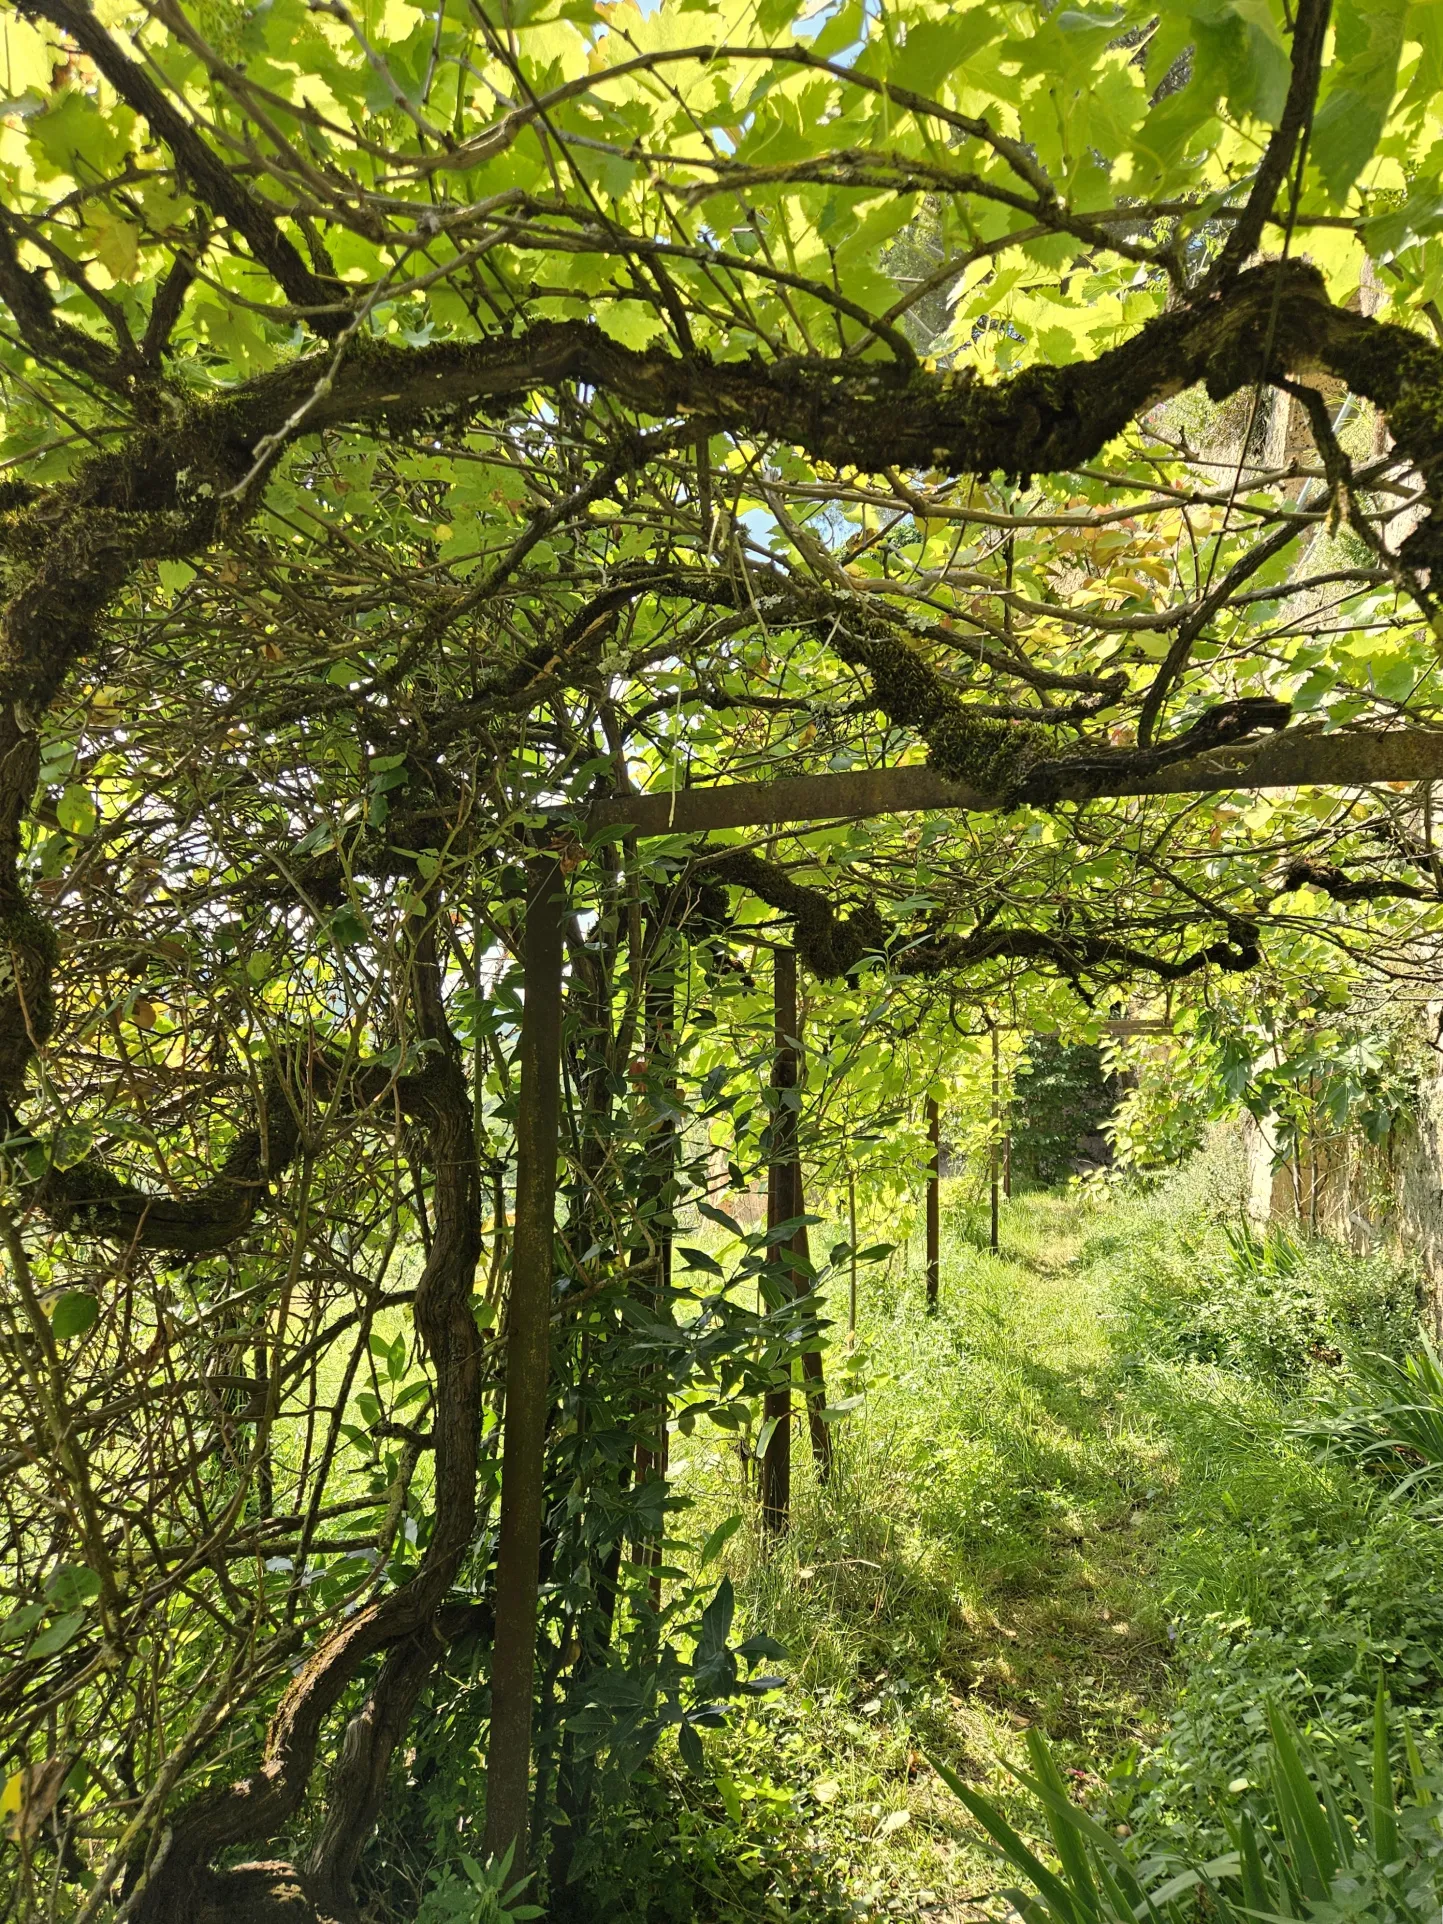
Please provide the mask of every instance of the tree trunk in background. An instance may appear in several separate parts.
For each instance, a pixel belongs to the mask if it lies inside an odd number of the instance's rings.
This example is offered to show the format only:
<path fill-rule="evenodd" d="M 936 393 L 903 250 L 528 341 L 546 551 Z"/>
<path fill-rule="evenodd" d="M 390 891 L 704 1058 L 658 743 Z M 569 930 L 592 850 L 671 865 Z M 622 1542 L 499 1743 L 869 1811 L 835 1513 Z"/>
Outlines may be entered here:
<path fill-rule="evenodd" d="M 928 1096 L 926 1104 L 926 1117 L 931 1151 L 926 1196 L 926 1299 L 928 1310 L 935 1311 L 938 1307 L 940 1284 L 940 1123 L 938 1103 L 934 1097 Z"/>
<path fill-rule="evenodd" d="M 497 1857 L 514 1845 L 513 1873 L 522 1871 L 526 1859 L 545 1428 L 548 1390 L 550 1309 L 553 1289 L 562 1002 L 563 884 L 559 860 L 549 854 L 530 863 L 523 954 L 524 1001 L 520 1047 L 516 1204 L 508 1320 L 505 1418 L 496 1591 L 496 1628 L 492 1670 L 492 1713 L 488 1757 L 486 1849 Z"/>
<path fill-rule="evenodd" d="M 774 950 L 774 1051 L 772 1086 L 777 1095 L 771 1130 L 771 1155 L 768 1170 L 768 1229 L 772 1233 L 795 1213 L 800 1187 L 797 1159 L 796 1107 L 786 1097 L 796 1089 L 798 1077 L 796 1034 L 798 1025 L 796 955 L 790 947 Z M 790 1492 L 791 1394 L 789 1377 L 764 1396 L 764 1423 L 772 1425 L 761 1463 L 760 1494 L 763 1529 L 778 1536 L 789 1528 Z M 769 1250 L 774 1260 L 782 1255 L 774 1243 Z"/>

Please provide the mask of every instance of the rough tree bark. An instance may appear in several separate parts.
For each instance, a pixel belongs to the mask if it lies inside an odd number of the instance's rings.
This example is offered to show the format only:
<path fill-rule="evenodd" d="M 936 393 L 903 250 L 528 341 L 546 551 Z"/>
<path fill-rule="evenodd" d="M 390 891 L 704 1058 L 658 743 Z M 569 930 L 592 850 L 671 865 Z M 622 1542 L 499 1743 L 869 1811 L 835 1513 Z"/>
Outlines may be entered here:
<path fill-rule="evenodd" d="M 217 1792 L 203 1793 L 172 1817 L 167 1841 L 148 1865 L 137 1866 L 136 1924 L 235 1924 L 235 1919 L 326 1917 L 349 1924 L 349 1867 L 370 1823 L 365 1815 L 403 1726 L 393 1713 L 425 1657 L 427 1667 L 443 1646 L 434 1621 L 474 1534 L 480 1398 L 480 1342 L 470 1302 L 481 1249 L 480 1194 L 469 1089 L 445 1014 L 432 930 L 429 924 L 419 933 L 412 969 L 412 1004 L 417 1033 L 436 1045 L 426 1072 L 408 1082 L 409 1099 L 424 1126 L 427 1159 L 433 1176 L 431 1247 L 414 1295 L 413 1317 L 434 1371 L 434 1525 L 417 1573 L 410 1582 L 358 1611 L 318 1644 L 287 1688 L 269 1726 L 262 1763 L 252 1775 Z M 275 1863 L 213 1870 L 216 1856 L 277 1834 L 298 1809 L 308 1786 L 324 1725 L 366 1661 L 399 1645 L 415 1653 L 383 1666 L 376 1690 L 348 1728 L 326 1828 L 330 1841 L 305 1875 Z M 317 1911 L 310 1880 L 329 1908 Z"/>

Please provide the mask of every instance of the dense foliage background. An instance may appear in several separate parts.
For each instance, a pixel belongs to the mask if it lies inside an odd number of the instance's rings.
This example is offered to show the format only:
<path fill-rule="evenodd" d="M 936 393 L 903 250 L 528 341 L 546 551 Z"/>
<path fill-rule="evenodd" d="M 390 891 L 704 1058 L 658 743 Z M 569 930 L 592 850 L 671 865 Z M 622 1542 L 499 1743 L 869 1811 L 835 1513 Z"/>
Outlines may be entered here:
<path fill-rule="evenodd" d="M 1376 1229 L 1431 1067 L 1439 892 L 1431 781 L 1443 773 L 1438 716 L 1443 12 L 1422 0 L 1043 5 L 534 4 L 36 0 L 0 12 L 0 965 L 3 1899 L 11 1915 L 156 1924 L 521 1916 L 668 1915 L 684 1862 L 713 1906 L 823 1903 L 783 1785 L 744 1796 L 717 1761 L 779 1690 L 782 1572 L 854 1497 L 848 1425 L 882 1389 L 855 1334 L 898 1303 L 931 1122 L 968 1171 L 952 1189 L 958 1262 L 1008 1124 L 1038 1181 L 1061 1171 L 1060 1129 L 1025 1136 L 1027 1078 L 1093 1061 L 1120 1097 L 1109 1125 L 1117 1165 L 1155 1182 L 1231 1115 L 1264 1131 L 1304 1228 Z M 1227 1240 L 1210 1217 L 1172 1308 L 1124 1264 L 1117 1310 L 1157 1368 L 1223 1370 L 1280 1398 L 1363 1340 L 1404 1355 L 1412 1285 L 1337 1257 Z M 688 1480 L 698 1437 L 726 1453 L 740 1508 Z M 560 1021 L 560 1072 L 536 1078 L 547 1009 Z M 1183 1721 L 1170 1757 L 1233 1745 Z M 1006 1505 L 1040 1487 L 1003 1455 Z M 796 1503 L 776 1476 L 796 1431 Z"/>

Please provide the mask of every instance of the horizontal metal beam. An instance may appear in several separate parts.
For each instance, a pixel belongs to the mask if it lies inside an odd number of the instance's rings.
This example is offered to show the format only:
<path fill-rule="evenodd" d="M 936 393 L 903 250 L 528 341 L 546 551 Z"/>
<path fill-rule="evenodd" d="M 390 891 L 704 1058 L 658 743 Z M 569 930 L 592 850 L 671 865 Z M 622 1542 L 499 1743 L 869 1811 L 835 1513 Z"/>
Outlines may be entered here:
<path fill-rule="evenodd" d="M 1288 730 L 1256 742 L 1218 749 L 1148 773 L 1108 772 L 1095 763 L 1068 779 L 1044 768 L 1011 801 L 949 780 L 922 765 L 793 777 L 600 798 L 589 809 L 592 828 L 623 825 L 640 835 L 700 833 L 718 829 L 785 826 L 930 810 L 988 813 L 1018 803 L 1313 786 L 1349 788 L 1396 781 L 1443 780 L 1443 734 L 1414 730 L 1325 733 L 1311 727 Z"/>
<path fill-rule="evenodd" d="M 1325 732 L 1311 727 L 1290 729 L 1255 742 L 1217 749 L 1146 776 L 1122 777 L 1089 793 L 1121 796 L 1219 792 L 1234 788 L 1252 790 L 1309 786 L 1352 788 L 1384 783 L 1443 780 L 1443 733 L 1419 730 Z"/>
<path fill-rule="evenodd" d="M 784 825 L 836 819 L 852 819 L 929 809 L 985 811 L 999 806 L 995 797 L 946 780 L 921 765 L 735 783 L 602 798 L 592 804 L 589 819 L 592 827 L 624 824 L 642 835 L 701 832 L 725 828 Z"/>

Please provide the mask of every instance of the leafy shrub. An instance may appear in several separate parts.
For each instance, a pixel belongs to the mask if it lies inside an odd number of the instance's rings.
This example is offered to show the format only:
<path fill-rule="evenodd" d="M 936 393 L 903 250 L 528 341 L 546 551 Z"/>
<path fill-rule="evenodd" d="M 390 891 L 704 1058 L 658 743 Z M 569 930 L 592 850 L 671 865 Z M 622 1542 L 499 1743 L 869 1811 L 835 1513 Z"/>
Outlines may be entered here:
<path fill-rule="evenodd" d="M 512 1847 L 508 1847 L 503 1859 L 482 1864 L 463 1854 L 458 1871 L 446 1873 L 425 1899 L 416 1924 L 520 1924 L 543 1915 L 542 1907 L 522 1901 L 529 1876 L 511 1882 Z"/>
<path fill-rule="evenodd" d="M 1348 1382 L 1337 1398 L 1296 1425 L 1299 1434 L 1324 1448 L 1327 1453 L 1393 1480 L 1392 1497 L 1407 1500 L 1414 1509 L 1431 1515 L 1443 1507 L 1443 1364 L 1425 1336 L 1420 1349 L 1400 1359 L 1386 1354 L 1365 1354 L 1354 1359 Z"/>
<path fill-rule="evenodd" d="M 1274 1700 L 1300 1721 L 1352 1742 L 1366 1729 L 1378 1675 L 1425 1728 L 1435 1722 L 1443 1637 L 1443 1534 L 1406 1506 L 1379 1504 L 1375 1480 L 1359 1477 L 1353 1463 L 1323 1458 L 1300 1420 L 1300 1394 L 1313 1397 L 1351 1378 L 1345 1360 L 1365 1349 L 1389 1360 L 1418 1347 L 1416 1279 L 1395 1261 L 1359 1257 L 1325 1239 L 1253 1231 L 1241 1219 L 1227 1146 L 1217 1142 L 1152 1194 L 1112 1208 L 1086 1255 L 1113 1282 L 1113 1337 L 1124 1354 L 1124 1407 L 1166 1443 L 1180 1481 L 1160 1550 L 1159 1595 L 1169 1615 L 1178 1685 L 1168 1734 L 1128 1779 L 1129 1819 L 1156 1835 L 1197 1839 L 1229 1782 L 1256 1778 L 1268 1739 L 1265 1705 Z"/>
<path fill-rule="evenodd" d="M 1378 1676 L 1423 1729 L 1439 1727 L 1439 1661 L 1443 1648 L 1443 1532 L 1404 1505 L 1380 1504 L 1373 1486 L 1346 1465 L 1322 1461 L 1292 1434 L 1289 1409 L 1273 1392 L 1212 1370 L 1171 1365 L 1137 1374 L 1128 1395 L 1138 1410 L 1166 1411 L 1187 1481 L 1160 1545 L 1158 1587 L 1171 1621 L 1178 1686 L 1167 1736 L 1141 1769 L 1137 1786 L 1147 1805 L 1135 1821 L 1193 1832 L 1222 1787 L 1239 1777 L 1256 1777 L 1267 1732 L 1263 1704 L 1275 1699 L 1308 1726 L 1354 1738 L 1367 1727 Z"/>
<path fill-rule="evenodd" d="M 1394 1782 L 1386 1701 L 1380 1688 L 1375 1703 L 1372 1746 L 1342 1745 L 1325 1765 L 1283 1710 L 1268 1706 L 1269 1748 L 1262 1780 L 1248 1802 L 1222 1819 L 1227 1848 L 1204 1861 L 1183 1861 L 1111 1833 L 1074 1802 L 1043 1735 L 1028 1733 L 1031 1773 L 1014 1772 L 1039 1801 L 1058 1865 L 1055 1871 L 1028 1846 L 998 1806 L 938 1763 L 939 1773 L 985 1830 L 1006 1862 L 1025 1877 L 1032 1890 L 1006 1893 L 1022 1918 L 1064 1924 L 1193 1924 L 1254 1924 L 1261 1919 L 1309 1920 L 1311 1924 L 1420 1924 L 1437 1919 L 1443 1899 L 1443 1778 L 1404 1731 L 1409 1783 L 1401 1807 Z"/>
<path fill-rule="evenodd" d="M 1118 1327 L 1125 1346 L 1152 1360 L 1204 1362 L 1283 1389 L 1294 1389 L 1310 1372 L 1338 1367 L 1346 1353 L 1364 1349 L 1398 1357 L 1417 1342 L 1418 1281 L 1414 1271 L 1389 1256 L 1358 1256 L 1325 1236 L 1299 1237 L 1277 1228 L 1262 1236 L 1242 1222 L 1218 1225 L 1205 1219 L 1174 1226 L 1170 1237 L 1143 1240 L 1119 1266 Z M 1161 1212 L 1167 1210 L 1169 1198 L 1165 1188 L 1153 1204 Z"/>
<path fill-rule="evenodd" d="M 1063 1043 L 1057 1037 L 1031 1037 L 1018 1063 L 1011 1123 L 1013 1171 L 1020 1181 L 1047 1187 L 1068 1177 L 1083 1137 L 1100 1134 L 1116 1103 L 1116 1086 L 1104 1071 L 1101 1052 L 1096 1045 Z"/>
<path fill-rule="evenodd" d="M 576 1883 L 551 1893 L 550 1917 L 563 1924 L 690 1924 L 701 1918 L 720 1924 L 749 1924 L 752 1919 L 786 1917 L 794 1924 L 847 1924 L 854 1913 L 811 1844 L 795 1791 L 777 1787 L 758 1795 L 753 1784 L 744 1792 L 725 1775 L 679 1770 L 660 1757 L 633 1781 L 628 1794 L 595 1807 L 578 1858 Z"/>

